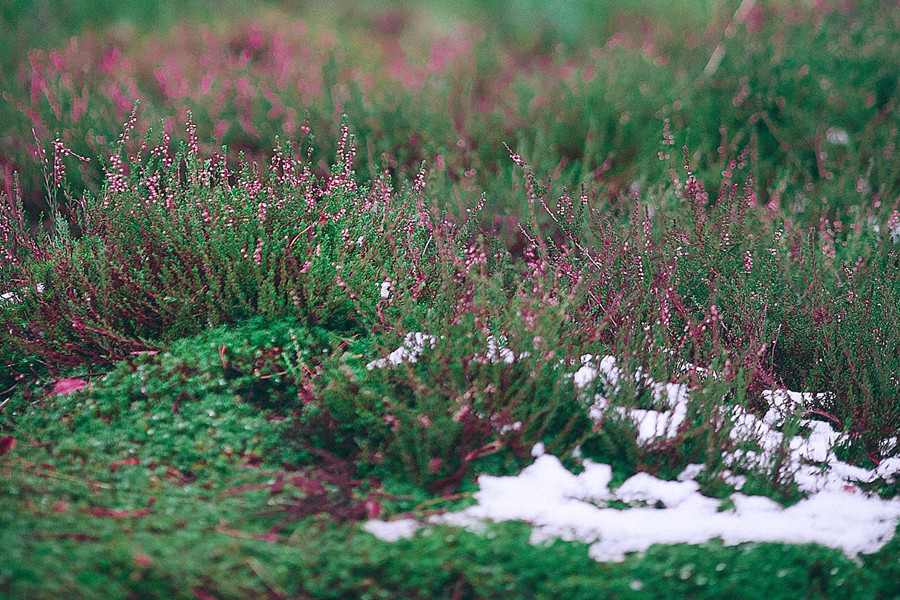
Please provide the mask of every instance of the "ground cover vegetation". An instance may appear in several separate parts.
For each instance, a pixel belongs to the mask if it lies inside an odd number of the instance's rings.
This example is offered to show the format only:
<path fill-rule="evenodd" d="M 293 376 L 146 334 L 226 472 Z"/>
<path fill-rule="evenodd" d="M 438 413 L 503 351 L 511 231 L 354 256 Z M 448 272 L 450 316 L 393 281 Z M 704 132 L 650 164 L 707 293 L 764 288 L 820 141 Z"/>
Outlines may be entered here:
<path fill-rule="evenodd" d="M 71 2 L 69 13 L 43 2 L 10 4 L 0 110 L 0 543 L 0 592 L 8 597 L 315 598 L 342 597 L 656 597 L 663 588 L 687 597 L 898 598 L 898 539 L 855 561 L 827 547 L 777 544 L 656 546 L 621 563 L 596 563 L 578 542 L 529 546 L 527 524 L 493 524 L 480 533 L 439 526 L 413 539 L 388 544 L 360 530 L 363 519 L 432 515 L 468 505 L 479 474 L 512 475 L 530 463 L 537 442 L 576 470 L 578 454 L 613 465 L 615 485 L 640 470 L 671 479 L 690 464 L 705 463 L 701 491 L 724 500 L 735 490 L 735 473 L 747 478 L 742 490 L 791 504 L 803 497 L 783 463 L 726 463 L 724 454 L 755 442 L 733 439 L 727 407 L 764 414 L 766 391 L 784 388 L 812 393 L 780 426 L 787 435 L 803 435 L 802 417 L 826 420 L 845 434 L 835 451 L 847 462 L 870 468 L 900 455 L 900 211 L 900 163 L 897 159 L 900 10 L 891 2 L 745 2 L 686 3 L 673 14 L 653 16 L 645 3 L 484 3 L 451 15 L 440 7 L 289 7 L 274 3 L 236 9 L 229 21 L 204 19 L 205 4 L 188 3 L 194 19 L 181 22 L 161 7 L 156 27 L 144 28 L 148 15 Z M 691 401 L 676 434 L 639 445 L 629 420 L 588 416 L 596 393 L 622 408 L 661 409 L 642 375 L 687 386 Z M 614 355 L 625 377 L 614 389 L 598 379 L 582 390 L 572 378 L 585 356 Z M 896 478 L 869 482 L 871 493 L 896 498 Z M 49 18 L 46 40 L 28 31 Z"/>

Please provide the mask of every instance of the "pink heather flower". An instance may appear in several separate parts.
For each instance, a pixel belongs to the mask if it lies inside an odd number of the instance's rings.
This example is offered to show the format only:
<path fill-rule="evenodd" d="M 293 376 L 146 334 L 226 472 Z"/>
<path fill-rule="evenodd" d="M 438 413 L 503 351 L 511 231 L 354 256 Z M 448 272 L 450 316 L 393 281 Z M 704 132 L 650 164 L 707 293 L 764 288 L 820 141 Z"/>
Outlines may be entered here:
<path fill-rule="evenodd" d="M 121 148 L 125 143 L 131 139 L 130 135 L 136 126 L 137 118 L 136 114 L 137 108 L 136 102 L 135 105 L 131 113 L 123 131 L 119 138 L 118 143 Z"/>
<path fill-rule="evenodd" d="M 753 268 L 753 260 L 752 255 L 750 250 L 747 250 L 744 259 L 743 264 L 743 268 L 745 272 L 749 273 Z"/>
<path fill-rule="evenodd" d="M 887 228 L 892 241 L 895 243 L 900 242 L 900 212 L 895 208 L 892 213 L 887 222 Z"/>
<path fill-rule="evenodd" d="M 156 204 L 160 199 L 159 186 L 160 172 L 155 172 L 148 177 L 144 183 L 146 184 L 148 194 L 146 204 Z"/>
<path fill-rule="evenodd" d="M 419 195 L 424 191 L 425 185 L 425 179 L 427 172 L 424 160 L 416 177 L 413 188 L 415 193 Z"/>
<path fill-rule="evenodd" d="M 64 144 L 58 137 L 54 142 L 54 168 L 53 179 L 58 188 L 60 186 L 65 178 L 65 166 L 62 159 L 66 149 Z"/>
<path fill-rule="evenodd" d="M 892 230 L 900 225 L 900 212 L 895 208 L 892 214 L 889 218 L 887 222 L 887 229 Z"/>
<path fill-rule="evenodd" d="M 127 189 L 127 182 L 124 162 L 120 156 L 115 154 L 110 156 L 110 169 L 107 173 L 107 178 L 112 191 L 118 193 L 124 193 Z"/>
<path fill-rule="evenodd" d="M 830 229 L 826 229 L 822 235 L 824 242 L 822 249 L 823 254 L 826 258 L 827 264 L 831 266 L 835 257 L 835 253 L 834 232 Z"/>
<path fill-rule="evenodd" d="M 328 190 L 339 188 L 349 192 L 355 192 L 357 190 L 352 166 L 356 155 L 356 149 L 353 140 L 350 136 L 347 124 L 344 121 L 341 126 L 341 134 L 338 146 L 338 161 L 341 167 L 341 171 L 331 178 L 327 186 Z"/>
<path fill-rule="evenodd" d="M 190 154 L 196 156 L 199 152 L 198 138 L 196 132 L 196 126 L 192 121 L 192 115 L 191 111 L 188 111 L 186 129 L 189 137 L 188 144 Z"/>
<path fill-rule="evenodd" d="M 687 198 L 704 206 L 708 201 L 708 195 L 702 183 L 696 179 L 694 175 L 690 174 L 685 184 L 685 191 Z"/>
<path fill-rule="evenodd" d="M 259 202 L 257 215 L 259 224 L 263 225 L 266 219 L 267 213 L 267 204 L 264 202 Z"/>
<path fill-rule="evenodd" d="M 520 167 L 524 167 L 525 164 L 522 158 L 518 153 L 514 153 L 506 142 L 503 142 L 504 147 L 506 148 L 509 153 L 510 157 L 515 164 Z"/>
<path fill-rule="evenodd" d="M 674 137 L 670 129 L 670 121 L 667 117 L 664 120 L 664 131 L 663 138 L 664 136 L 663 144 L 674 145 Z"/>
<path fill-rule="evenodd" d="M 262 263 L 262 252 L 264 243 L 262 239 L 259 239 L 256 246 L 253 257 L 255 264 L 259 267 Z"/>
<path fill-rule="evenodd" d="M 729 180 L 732 178 L 733 172 L 736 166 L 736 162 L 733 158 L 729 164 L 728 168 L 722 172 L 722 177 Z"/>

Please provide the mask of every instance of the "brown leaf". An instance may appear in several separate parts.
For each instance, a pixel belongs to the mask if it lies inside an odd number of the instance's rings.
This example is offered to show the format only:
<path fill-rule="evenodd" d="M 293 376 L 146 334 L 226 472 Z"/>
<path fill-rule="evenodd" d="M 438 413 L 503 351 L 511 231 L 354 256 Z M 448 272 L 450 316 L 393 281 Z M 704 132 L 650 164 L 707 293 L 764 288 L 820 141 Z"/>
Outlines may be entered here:
<path fill-rule="evenodd" d="M 137 565 L 143 567 L 150 567 L 153 563 L 152 558 L 142 552 L 138 552 L 134 554 L 134 560 Z"/>
<path fill-rule="evenodd" d="M 140 465 L 140 460 L 136 458 L 129 458 L 116 461 L 110 463 L 110 470 L 114 472 L 118 467 L 128 465 Z"/>
<path fill-rule="evenodd" d="M 192 592 L 197 600 L 217 600 L 217 598 L 207 593 L 199 588 L 193 588 Z"/>
<path fill-rule="evenodd" d="M 0 439 L 0 456 L 4 455 L 10 451 L 15 447 L 16 443 L 16 439 L 12 436 L 2 436 Z"/>
<path fill-rule="evenodd" d="M 497 452 L 503 449 L 503 442 L 500 440 L 495 440 L 478 448 L 466 454 L 463 460 L 466 462 L 474 460 Z"/>
<path fill-rule="evenodd" d="M 53 388 L 50 394 L 57 395 L 67 395 L 73 392 L 82 390 L 87 385 L 87 381 L 79 378 L 65 378 L 63 379 L 56 380 Z"/>

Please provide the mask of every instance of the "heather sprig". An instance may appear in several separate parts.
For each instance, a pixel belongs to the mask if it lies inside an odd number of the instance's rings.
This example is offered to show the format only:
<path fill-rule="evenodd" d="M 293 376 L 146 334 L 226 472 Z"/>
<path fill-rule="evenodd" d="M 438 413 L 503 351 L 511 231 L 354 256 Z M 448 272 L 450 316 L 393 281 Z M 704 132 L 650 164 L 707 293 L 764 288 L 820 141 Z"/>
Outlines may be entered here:
<path fill-rule="evenodd" d="M 338 330 L 369 330 L 390 305 L 381 299 L 378 281 L 400 280 L 403 273 L 428 280 L 429 250 L 425 241 L 432 217 L 422 209 L 421 192 L 409 189 L 391 195 L 376 187 L 357 188 L 352 176 L 353 141 L 344 129 L 344 147 L 330 176 L 324 180 L 310 174 L 298 149 L 286 144 L 277 150 L 283 161 L 272 168 L 243 165 L 239 172 L 229 169 L 222 154 L 204 160 L 191 148 L 167 149 L 164 135 L 154 150 L 147 139 L 138 154 L 111 161 L 107 181 L 100 193 L 78 199 L 75 224 L 81 235 L 57 230 L 51 250 L 29 244 L 27 236 L 10 229 L 4 249 L 12 254 L 21 243 L 32 250 L 30 261 L 12 264 L 9 281 L 29 280 L 40 270 L 45 292 L 4 310 L 17 344 L 64 363 L 85 360 L 112 360 L 132 352 L 250 314 L 293 314 L 308 324 L 326 323 Z M 28 315 L 31 322 L 27 329 L 18 315 Z M 401 231 L 409 245 L 398 247 Z M 121 139 L 126 143 L 133 119 Z"/>

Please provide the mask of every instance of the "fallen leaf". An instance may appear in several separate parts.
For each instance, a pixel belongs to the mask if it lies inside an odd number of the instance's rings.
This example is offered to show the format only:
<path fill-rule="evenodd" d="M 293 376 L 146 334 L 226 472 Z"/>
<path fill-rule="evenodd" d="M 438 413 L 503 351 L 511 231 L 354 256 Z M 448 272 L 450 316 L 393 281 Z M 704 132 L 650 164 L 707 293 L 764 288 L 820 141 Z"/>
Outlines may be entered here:
<path fill-rule="evenodd" d="M 73 392 L 82 390 L 87 385 L 87 381 L 79 378 L 66 378 L 62 379 L 56 380 L 51 394 L 56 395 L 67 395 Z"/>
<path fill-rule="evenodd" d="M 136 458 L 129 458 L 116 461 L 110 463 L 110 469 L 114 472 L 118 467 L 128 465 L 140 465 L 140 460 Z"/>
<path fill-rule="evenodd" d="M 137 565 L 143 567 L 150 567 L 153 563 L 152 559 L 148 555 L 138 552 L 134 554 L 134 560 Z"/>
<path fill-rule="evenodd" d="M 197 600 L 217 600 L 216 597 L 209 594 L 198 588 L 194 588 L 192 591 L 194 595 Z"/>
<path fill-rule="evenodd" d="M 0 439 L 0 456 L 4 455 L 10 451 L 15 447 L 16 443 L 16 439 L 12 436 L 2 436 Z"/>
<path fill-rule="evenodd" d="M 466 462 L 495 453 L 503 449 L 503 442 L 500 440 L 495 440 L 466 454 L 463 461 Z"/>

